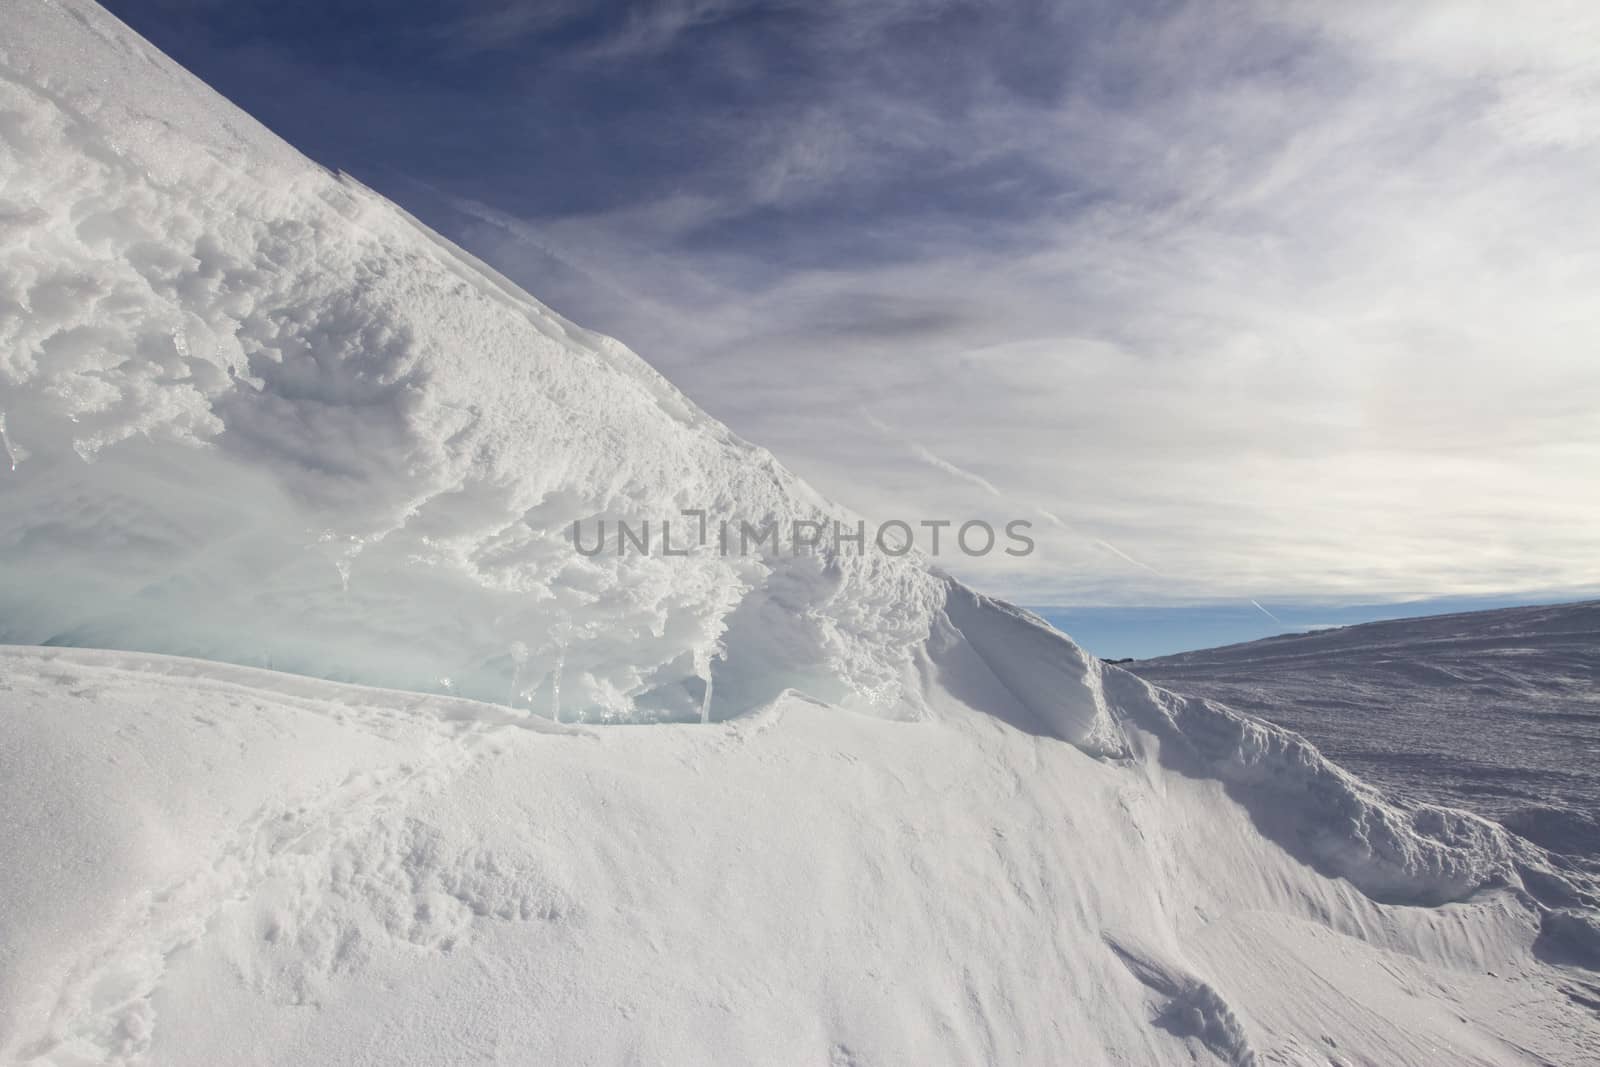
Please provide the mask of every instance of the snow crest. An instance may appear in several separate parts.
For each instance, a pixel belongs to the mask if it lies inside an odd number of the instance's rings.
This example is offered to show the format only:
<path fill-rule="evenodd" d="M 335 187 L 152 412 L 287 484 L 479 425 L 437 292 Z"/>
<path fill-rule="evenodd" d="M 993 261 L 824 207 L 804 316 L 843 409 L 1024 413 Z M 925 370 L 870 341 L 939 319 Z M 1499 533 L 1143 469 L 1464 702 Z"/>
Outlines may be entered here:
<path fill-rule="evenodd" d="M 573 326 L 352 180 L 313 166 L 93 8 L 18 3 L 0 61 L 0 403 L 10 470 L 0 470 L 0 639 L 182 653 L 362 682 L 461 694 L 592 718 L 697 717 L 712 669 L 722 713 L 742 710 L 799 681 L 840 701 L 889 709 L 937 597 L 922 567 L 883 558 L 793 556 L 786 541 L 746 557 L 701 544 L 688 556 L 576 552 L 571 529 L 677 521 L 685 508 L 761 528 L 842 517 L 762 451 L 733 437 L 619 343 Z M 145 91 L 107 94 L 108 83 Z"/>
<path fill-rule="evenodd" d="M 1399 804 L 1328 760 L 1303 736 L 1214 702 L 1166 691 L 1089 655 L 1038 617 L 952 584 L 942 622 L 930 643 L 933 659 L 944 667 L 937 684 L 971 695 L 970 702 L 1024 730 L 1062 739 L 1100 758 L 1159 763 L 1182 774 L 1218 781 L 1248 810 L 1261 831 L 1298 858 L 1331 876 L 1345 878 L 1373 900 L 1431 906 L 1464 900 L 1487 888 L 1512 887 L 1545 916 L 1560 908 L 1600 906 L 1592 887 L 1553 866 L 1546 852 L 1491 821 L 1462 810 L 1431 804 Z M 981 673 L 994 682 L 998 692 L 972 691 L 973 679 Z"/>

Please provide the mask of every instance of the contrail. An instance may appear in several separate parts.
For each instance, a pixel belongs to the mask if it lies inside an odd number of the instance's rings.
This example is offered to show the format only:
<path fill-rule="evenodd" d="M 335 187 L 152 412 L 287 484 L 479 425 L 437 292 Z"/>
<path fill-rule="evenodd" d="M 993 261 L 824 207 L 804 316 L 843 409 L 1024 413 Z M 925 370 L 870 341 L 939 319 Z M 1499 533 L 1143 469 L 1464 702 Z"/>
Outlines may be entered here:
<path fill-rule="evenodd" d="M 1034 510 L 1053 524 L 1065 531 L 1076 536 L 1084 536 L 1094 545 L 1107 551 L 1127 562 L 1160 577 L 1166 577 L 1161 571 L 1133 557 L 1113 544 L 1100 538 L 1088 537 L 1047 509 L 1034 505 Z"/>
<path fill-rule="evenodd" d="M 989 494 L 1003 499 L 1006 495 L 993 484 L 979 475 L 964 469 L 939 456 L 921 444 L 897 434 L 887 425 L 862 408 L 857 408 L 863 419 L 884 437 L 901 445 L 926 463 L 946 473 L 976 486 Z"/>
<path fill-rule="evenodd" d="M 1160 577 L 1166 577 L 1163 573 L 1155 568 L 1133 557 L 1109 542 L 1097 538 L 1093 540 L 1094 544 L 1110 552 L 1129 563 Z"/>
<path fill-rule="evenodd" d="M 989 481 L 974 473 L 961 468 L 937 455 L 915 442 L 906 441 L 907 446 L 921 459 L 936 468 L 976 486 L 993 496 L 1004 498 L 1004 494 Z"/>
<path fill-rule="evenodd" d="M 967 482 L 1000 499 L 1009 499 L 1008 495 L 982 476 L 966 470 L 946 460 L 919 443 L 899 435 L 864 408 L 857 408 L 862 418 L 885 438 L 900 444 L 926 463 L 952 476 Z M 1129 564 L 1162 578 L 1167 577 L 1162 571 L 1132 556 L 1106 540 L 1084 534 L 1052 512 L 1036 504 L 1024 502 L 1029 508 L 1055 526 L 1073 536 L 1083 538 L 1093 545 L 1110 553 Z M 1253 598 L 1246 598 L 1251 605 L 1280 627 L 1287 629 L 1288 625 Z"/>
<path fill-rule="evenodd" d="M 967 482 L 1000 499 L 1009 499 L 1008 495 L 986 479 L 939 456 L 918 442 L 894 433 L 891 428 L 862 408 L 857 408 L 863 419 L 883 436 L 900 444 L 926 463 L 952 476 Z M 1160 577 L 1167 577 L 1157 569 L 1137 559 L 1103 539 L 1090 536 L 1078 530 L 1047 509 L 1030 502 L 1024 502 L 1030 509 L 1070 535 L 1083 538 L 1092 544 L 1109 552 L 1126 562 Z"/>
<path fill-rule="evenodd" d="M 1254 599 L 1250 599 L 1249 602 L 1260 611 L 1280 626 L 1286 626 L 1285 623 Z"/>

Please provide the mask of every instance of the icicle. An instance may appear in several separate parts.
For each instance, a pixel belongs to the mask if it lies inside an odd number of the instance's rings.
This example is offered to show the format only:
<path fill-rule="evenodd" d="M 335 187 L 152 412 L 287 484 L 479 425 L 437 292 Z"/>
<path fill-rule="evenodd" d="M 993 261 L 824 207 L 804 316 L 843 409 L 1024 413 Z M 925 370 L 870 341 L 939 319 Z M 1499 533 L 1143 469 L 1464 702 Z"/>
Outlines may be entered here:
<path fill-rule="evenodd" d="M 696 649 L 694 656 L 694 668 L 696 672 L 704 681 L 704 688 L 700 712 L 700 720 L 702 724 L 709 723 L 710 719 L 710 707 L 712 695 L 712 673 L 710 663 L 711 657 L 704 649 Z"/>
<path fill-rule="evenodd" d="M 342 591 L 348 595 L 350 585 L 354 558 L 360 554 L 366 542 L 354 535 L 348 535 L 345 539 L 345 544 L 330 550 L 333 565 L 340 577 Z M 333 530 L 325 530 L 316 538 L 319 545 L 331 545 L 339 540 L 339 536 Z"/>
<path fill-rule="evenodd" d="M 507 703 L 512 707 L 516 707 L 522 670 L 529 656 L 529 648 L 524 642 L 516 641 L 510 646 L 510 655 L 514 665 L 513 675 Z"/>
<path fill-rule="evenodd" d="M 726 653 L 720 642 L 710 650 L 696 649 L 694 656 L 694 668 L 704 682 L 704 689 L 701 706 L 701 720 L 702 724 L 710 722 L 710 711 L 713 692 L 713 661 L 724 658 Z"/>
<path fill-rule="evenodd" d="M 12 472 L 16 471 L 18 463 L 27 458 L 27 453 L 18 446 L 14 445 L 7 434 L 5 413 L 0 410 L 0 444 L 3 448 Z"/>
<path fill-rule="evenodd" d="M 561 723 L 560 692 L 560 686 L 561 676 L 564 665 L 565 645 L 558 645 L 555 664 L 551 673 L 551 718 L 556 723 Z"/>

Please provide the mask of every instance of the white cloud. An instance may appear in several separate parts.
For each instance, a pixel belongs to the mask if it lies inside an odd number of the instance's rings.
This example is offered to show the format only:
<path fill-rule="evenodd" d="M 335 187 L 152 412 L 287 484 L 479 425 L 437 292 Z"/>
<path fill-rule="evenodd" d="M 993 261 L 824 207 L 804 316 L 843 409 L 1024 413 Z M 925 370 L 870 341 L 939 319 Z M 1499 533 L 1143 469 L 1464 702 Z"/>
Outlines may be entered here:
<path fill-rule="evenodd" d="M 864 81 L 768 127 L 741 178 L 715 197 L 679 191 L 621 213 L 553 219 L 498 219 L 464 236 L 515 275 L 527 240 L 605 283 L 558 307 L 621 336 L 740 433 L 762 442 L 831 495 L 869 514 L 944 517 L 1001 506 L 1066 516 L 1030 558 L 951 566 L 1028 602 L 1154 598 L 1444 595 L 1600 585 L 1600 217 L 1592 208 L 1600 145 L 1595 13 L 1578 4 L 1541 13 L 1444 3 L 1236 8 L 1192 6 L 1157 24 L 1117 20 L 1095 56 L 1104 70 L 1137 75 L 1118 93 L 1073 89 L 1043 100 L 982 86 L 947 114 Z M 997 167 L 996 200 L 1009 176 L 1049 175 L 1063 192 L 1007 214 L 972 189 L 941 211 L 864 213 L 856 222 L 893 260 L 842 254 L 820 267 L 783 264 L 781 250 L 694 241 L 694 234 L 758 208 L 807 203 L 896 178 L 920 149 L 958 143 L 968 164 Z"/>

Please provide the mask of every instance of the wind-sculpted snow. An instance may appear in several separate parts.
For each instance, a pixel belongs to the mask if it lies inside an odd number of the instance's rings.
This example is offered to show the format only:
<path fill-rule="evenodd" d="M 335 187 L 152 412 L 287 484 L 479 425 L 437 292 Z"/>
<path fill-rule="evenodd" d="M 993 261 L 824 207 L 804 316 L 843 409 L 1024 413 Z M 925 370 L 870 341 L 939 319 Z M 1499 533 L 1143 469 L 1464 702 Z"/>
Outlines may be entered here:
<path fill-rule="evenodd" d="M 906 722 L 845 713 L 789 692 L 754 714 L 721 723 L 589 730 L 466 700 L 355 687 L 213 663 L 78 649 L 0 649 L 0 811 L 0 1007 L 0 1062 L 54 1065 L 443 1063 L 1120 1064 L 1579 1064 L 1600 1047 L 1593 979 L 1569 950 L 1585 945 L 1576 920 L 1544 930 L 1513 888 L 1487 889 L 1455 905 L 1420 907 L 1377 903 L 1259 832 L 1256 818 L 1214 781 L 1137 753 L 1175 743 L 1122 718 L 1132 756 L 1110 760 L 1006 726 L 953 691 L 930 692 L 939 720 Z M 983 693 L 983 672 L 970 662 L 961 693 Z"/>
<path fill-rule="evenodd" d="M 618 343 L 572 326 L 362 187 L 310 164 L 90 7 L 11 3 L 0 63 L 0 402 L 13 471 L 0 471 L 0 639 L 180 652 L 386 685 L 454 692 L 592 717 L 698 717 L 706 670 L 720 650 L 718 692 L 749 706 L 777 692 L 764 679 L 802 680 L 840 700 L 893 708 L 912 645 L 925 635 L 933 583 L 919 567 L 880 558 L 729 554 L 582 556 L 572 546 L 571 524 L 672 519 L 685 507 L 761 525 L 824 518 L 824 503 L 761 450 L 736 440 Z M 788 621 L 782 640 L 729 629 L 763 625 L 764 604 L 775 600 Z"/>
<path fill-rule="evenodd" d="M 1345 878 L 1375 900 L 1429 905 L 1462 900 L 1485 888 L 1512 885 L 1551 907 L 1600 906 L 1600 898 L 1553 869 L 1545 854 L 1486 819 L 1444 806 L 1397 804 L 1329 761 L 1302 736 L 1210 701 L 1167 692 L 1089 655 L 1039 618 L 956 586 L 951 589 L 945 616 L 960 643 L 932 641 L 933 660 L 948 667 L 939 684 L 963 691 L 980 670 L 992 678 L 1004 694 L 984 693 L 980 703 L 991 713 L 1019 728 L 1063 739 L 1094 755 L 1159 762 L 1179 772 L 1223 782 L 1253 815 L 1263 832 L 1300 858 L 1333 876 Z"/>
<path fill-rule="evenodd" d="M 135 651 L 0 649 L 0 1058 L 57 1063 L 238 1063 L 241 1033 L 259 1041 L 259 1062 L 772 1062 L 856 1064 L 1061 1062 L 1512 1063 L 1595 1048 L 1581 1013 L 1597 948 L 1592 896 L 1496 826 L 1451 809 L 1397 805 L 1334 766 L 1298 735 L 1111 670 L 1030 614 L 965 589 L 916 557 L 700 546 L 684 555 L 578 551 L 571 526 L 679 520 L 690 509 L 759 527 L 852 519 L 708 417 L 623 347 L 568 323 L 356 183 L 317 169 L 82 0 L 8 0 L 0 75 L 0 641 Z M 694 723 L 592 732 L 550 718 Z"/>
<path fill-rule="evenodd" d="M 0 638 L 17 643 L 116 647 L 202 656 L 384 686 L 452 692 L 574 719 L 699 719 L 709 681 L 711 717 L 728 717 L 796 688 L 829 702 L 909 717 L 928 714 L 930 686 L 991 681 L 990 714 L 1104 757 L 1128 756 L 1118 721 L 1131 721 L 1189 752 L 1196 771 L 1280 800 L 1262 818 L 1320 821 L 1286 831 L 1312 858 L 1382 899 L 1453 900 L 1513 873 L 1503 834 L 1455 812 L 1394 810 L 1295 736 L 1198 701 L 1179 701 L 1133 685 L 1024 612 L 971 593 L 909 556 L 718 552 L 715 540 L 688 554 L 578 552 L 571 523 L 659 521 L 691 508 L 756 525 L 846 519 L 763 451 L 738 440 L 617 342 L 576 328 L 356 183 L 313 166 L 92 7 L 15 3 L 14 30 L 0 49 L 0 221 L 0 400 L 14 471 L 0 471 Z M 931 660 L 947 667 L 931 682 L 916 666 Z"/>
<path fill-rule="evenodd" d="M 1525 863 L 1540 864 L 1539 850 L 1525 846 L 1496 824 L 1465 812 L 1425 804 L 1403 808 L 1387 802 L 1377 791 L 1330 762 L 1300 736 L 1209 701 L 1159 690 L 1123 671 L 1108 668 L 1105 690 L 1123 715 L 1165 742 L 1160 756 L 1177 768 L 1225 782 L 1256 815 L 1267 833 L 1329 873 L 1345 877 L 1375 899 L 1427 905 L 1459 900 L 1488 885 L 1520 885 L 1519 868 Z"/>
<path fill-rule="evenodd" d="M 1299 634 L 1142 662 L 1128 668 L 1165 688 L 1206 697 L 1303 733 L 1338 763 L 1389 794 L 1477 811 L 1593 873 L 1600 873 L 1600 762 L 1585 755 L 1600 752 L 1600 602 L 1580 602 L 1371 623 Z"/>

